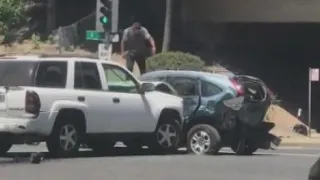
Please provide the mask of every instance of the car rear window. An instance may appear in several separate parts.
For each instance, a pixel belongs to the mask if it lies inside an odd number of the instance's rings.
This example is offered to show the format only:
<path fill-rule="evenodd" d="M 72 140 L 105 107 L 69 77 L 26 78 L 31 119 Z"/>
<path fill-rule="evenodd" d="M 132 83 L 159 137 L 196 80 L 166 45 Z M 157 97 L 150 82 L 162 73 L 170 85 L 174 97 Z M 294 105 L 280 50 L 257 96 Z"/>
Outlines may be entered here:
<path fill-rule="evenodd" d="M 8 60 L 8 61 L 4 60 L 0 60 L 0 86 L 32 86 L 34 83 L 34 76 L 37 66 L 38 63 L 35 61 L 12 61 Z"/>

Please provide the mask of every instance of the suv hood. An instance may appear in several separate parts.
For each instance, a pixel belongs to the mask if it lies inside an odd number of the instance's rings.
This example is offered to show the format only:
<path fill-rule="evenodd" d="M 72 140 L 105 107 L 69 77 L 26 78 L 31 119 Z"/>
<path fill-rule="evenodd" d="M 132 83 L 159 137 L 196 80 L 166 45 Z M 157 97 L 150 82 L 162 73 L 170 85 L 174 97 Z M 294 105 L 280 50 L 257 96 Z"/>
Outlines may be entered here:
<path fill-rule="evenodd" d="M 173 95 L 172 95 L 158 91 L 151 91 L 146 93 L 145 92 L 145 97 L 149 103 L 150 106 L 154 108 L 152 109 L 158 109 L 160 113 L 161 110 L 162 112 L 162 109 L 173 109 L 178 111 L 183 121 L 183 99 L 177 96 Z"/>

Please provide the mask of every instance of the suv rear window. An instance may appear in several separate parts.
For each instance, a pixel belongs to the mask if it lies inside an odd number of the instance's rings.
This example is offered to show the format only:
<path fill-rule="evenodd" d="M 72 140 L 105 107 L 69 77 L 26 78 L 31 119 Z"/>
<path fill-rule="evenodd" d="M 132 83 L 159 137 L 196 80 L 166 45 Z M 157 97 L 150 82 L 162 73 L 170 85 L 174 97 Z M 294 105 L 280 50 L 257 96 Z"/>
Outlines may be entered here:
<path fill-rule="evenodd" d="M 4 60 L 0 60 L 0 86 L 32 86 L 34 83 L 34 77 L 35 71 L 37 67 L 38 62 L 34 61 L 12 61 L 8 60 L 8 61 Z"/>
<path fill-rule="evenodd" d="M 48 87 L 63 88 L 66 84 L 67 62 L 60 62 L 48 61 L 44 62 L 32 61 L 13 61 L 7 60 L 9 61 L 0 61 L 0 86 L 27 86 Z"/>
<path fill-rule="evenodd" d="M 40 62 L 38 67 L 37 74 L 35 81 L 35 86 L 40 87 L 62 88 L 66 87 L 67 67 L 67 62 L 61 61 L 47 61 L 43 62 Z"/>

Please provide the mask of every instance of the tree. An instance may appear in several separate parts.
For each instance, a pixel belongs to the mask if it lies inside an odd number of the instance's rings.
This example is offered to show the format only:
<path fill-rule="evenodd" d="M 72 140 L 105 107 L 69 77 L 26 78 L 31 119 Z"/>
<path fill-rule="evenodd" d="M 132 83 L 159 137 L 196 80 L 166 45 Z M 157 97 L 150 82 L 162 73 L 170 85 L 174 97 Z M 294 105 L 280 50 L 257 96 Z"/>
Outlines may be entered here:
<path fill-rule="evenodd" d="M 5 35 L 10 29 L 18 26 L 25 20 L 24 11 L 24 4 L 22 0 L 0 0 L 0 35 Z"/>
<path fill-rule="evenodd" d="M 55 0 L 48 0 L 47 11 L 47 22 L 46 26 L 47 25 L 46 29 L 48 34 L 50 34 L 53 29 L 55 28 L 56 24 L 56 17 L 55 19 L 56 15 L 55 10 L 56 9 L 55 4 Z"/>
<path fill-rule="evenodd" d="M 163 39 L 162 52 L 166 52 L 168 51 L 170 47 L 171 33 L 172 10 L 173 1 L 171 0 L 166 0 L 166 10 L 165 19 L 164 32 Z"/>

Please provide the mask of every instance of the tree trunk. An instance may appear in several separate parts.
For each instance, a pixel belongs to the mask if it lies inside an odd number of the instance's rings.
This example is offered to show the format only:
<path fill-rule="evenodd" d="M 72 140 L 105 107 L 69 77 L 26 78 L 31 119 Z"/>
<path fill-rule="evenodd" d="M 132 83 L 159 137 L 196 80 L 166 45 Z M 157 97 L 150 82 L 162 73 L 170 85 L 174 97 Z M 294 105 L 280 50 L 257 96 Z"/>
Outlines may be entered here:
<path fill-rule="evenodd" d="M 56 26 L 56 17 L 55 8 L 56 10 L 55 4 L 55 0 L 48 0 L 47 9 L 47 25 L 46 29 L 49 34 L 53 31 Z"/>
<path fill-rule="evenodd" d="M 171 33 L 171 29 L 172 13 L 172 9 L 173 1 L 171 0 L 166 0 L 166 12 L 165 19 L 164 32 L 163 39 L 162 52 L 166 52 L 168 51 L 170 47 Z"/>

